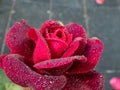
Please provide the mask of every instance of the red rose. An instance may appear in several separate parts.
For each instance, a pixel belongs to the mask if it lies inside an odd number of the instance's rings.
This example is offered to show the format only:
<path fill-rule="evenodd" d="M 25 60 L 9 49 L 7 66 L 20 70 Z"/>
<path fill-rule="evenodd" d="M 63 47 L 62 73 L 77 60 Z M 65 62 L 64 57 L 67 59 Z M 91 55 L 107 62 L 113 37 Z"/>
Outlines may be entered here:
<path fill-rule="evenodd" d="M 63 26 L 58 22 L 54 20 L 49 20 L 44 23 L 43 24 L 40 29 L 33 28 L 26 24 L 27 23 L 23 20 L 20 22 L 18 22 L 13 25 L 8 32 L 6 36 L 6 43 L 10 50 L 10 54 L 6 55 L 2 55 L 0 58 L 0 66 L 5 72 L 12 81 L 22 86 L 27 87 L 31 87 L 35 89 L 36 90 L 103 90 L 103 78 L 100 74 L 95 71 L 93 71 L 94 66 L 95 67 L 99 60 L 103 49 L 103 44 L 99 39 L 95 37 L 87 39 L 85 30 L 82 26 L 76 23 L 71 23 L 64 26 Z"/>

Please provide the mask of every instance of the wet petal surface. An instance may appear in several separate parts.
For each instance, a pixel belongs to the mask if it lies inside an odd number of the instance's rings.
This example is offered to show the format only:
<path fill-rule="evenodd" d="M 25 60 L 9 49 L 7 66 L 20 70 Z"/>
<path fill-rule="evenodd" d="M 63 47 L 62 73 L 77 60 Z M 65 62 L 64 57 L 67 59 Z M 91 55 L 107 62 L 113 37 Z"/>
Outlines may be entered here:
<path fill-rule="evenodd" d="M 70 34 L 73 34 L 73 38 L 80 37 L 81 37 L 86 40 L 86 33 L 84 28 L 80 25 L 76 23 L 70 23 L 64 26 L 66 27 L 66 28 Z"/>
<path fill-rule="evenodd" d="M 2 68 L 2 62 L 4 57 L 8 55 L 6 54 L 2 54 L 4 55 L 0 55 L 0 68 Z"/>
<path fill-rule="evenodd" d="M 50 49 L 51 57 L 52 58 L 60 58 L 65 50 L 68 46 L 66 43 L 61 40 L 52 38 L 46 40 Z"/>
<path fill-rule="evenodd" d="M 61 90 L 64 86 L 66 83 L 66 78 L 63 76 L 46 76 L 48 75 L 43 76 L 33 71 L 27 66 L 22 62 L 22 59 L 24 59 L 22 56 L 14 54 L 10 54 L 8 55 L 4 58 L 2 63 L 3 67 L 2 67 L 5 72 L 7 75 L 13 82 L 25 87 L 31 87 L 36 90 Z"/>
<path fill-rule="evenodd" d="M 100 59 L 101 54 L 103 50 L 103 43 L 101 42 L 102 41 L 95 37 L 88 39 L 86 48 L 85 49 L 84 55 L 86 56 L 87 60 L 87 62 L 85 63 L 79 63 L 75 62 L 72 67 L 73 68 L 69 69 L 69 71 L 67 72 L 72 73 L 83 73 L 87 72 L 91 70 L 96 66 Z"/>
<path fill-rule="evenodd" d="M 51 58 L 51 56 L 49 48 L 45 39 L 40 33 L 41 32 L 37 31 L 38 30 L 34 28 L 30 28 L 27 33 L 28 37 L 32 39 L 36 44 L 33 54 L 33 62 L 36 64 L 37 63 Z"/>
<path fill-rule="evenodd" d="M 35 45 L 33 41 L 26 36 L 26 34 L 28 30 L 30 27 L 31 26 L 28 26 L 26 22 L 24 21 L 26 20 L 22 20 L 19 22 L 17 22 L 11 27 L 6 36 L 6 43 L 9 48 L 11 52 L 11 53 L 15 54 L 19 54 L 24 56 L 28 58 L 32 57 L 33 50 Z"/>
<path fill-rule="evenodd" d="M 104 80 L 103 76 L 99 73 L 95 71 L 90 71 L 90 72 L 82 74 L 70 75 L 66 75 L 67 79 L 67 83 L 63 90 L 104 90 Z"/>
<path fill-rule="evenodd" d="M 35 64 L 34 67 L 39 70 L 44 70 L 48 72 L 56 75 L 57 73 L 57 75 L 61 74 L 67 70 L 68 69 L 69 69 L 73 62 L 76 62 L 74 61 L 85 63 L 86 62 L 86 58 L 83 56 L 73 56 L 71 57 L 61 58 L 48 60 Z"/>
<path fill-rule="evenodd" d="M 51 30 L 50 32 L 54 31 L 53 32 L 55 31 L 53 30 L 57 30 L 55 29 L 62 27 L 59 22 L 58 22 L 54 20 L 47 20 L 47 21 L 43 23 L 40 29 L 40 32 L 44 35 L 45 34 L 45 30 L 48 29 L 48 31 Z"/>
<path fill-rule="evenodd" d="M 75 56 L 77 52 L 77 55 L 81 55 L 79 54 L 82 53 L 84 49 L 84 46 L 82 44 L 83 38 L 79 37 L 77 37 L 77 39 L 76 37 L 67 49 L 62 56 L 63 57 L 69 57 L 73 55 L 74 54 Z"/>

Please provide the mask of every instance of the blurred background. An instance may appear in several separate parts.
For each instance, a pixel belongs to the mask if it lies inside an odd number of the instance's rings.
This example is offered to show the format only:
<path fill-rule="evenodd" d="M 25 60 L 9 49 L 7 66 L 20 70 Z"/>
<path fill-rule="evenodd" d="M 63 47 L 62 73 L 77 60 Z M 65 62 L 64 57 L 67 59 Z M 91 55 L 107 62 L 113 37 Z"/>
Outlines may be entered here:
<path fill-rule="evenodd" d="M 105 90 L 113 90 L 109 84 L 109 80 L 114 76 L 118 76 L 120 77 L 120 40 L 119 41 L 120 35 L 120 0 L 107 0 L 103 3 L 105 4 L 100 5 L 95 2 L 95 0 L 0 0 L 0 54 L 9 52 L 8 48 L 5 46 L 4 41 L 5 34 L 11 25 L 12 26 L 16 21 L 20 21 L 20 19 L 24 19 L 32 26 L 39 28 L 42 23 L 46 20 L 50 19 L 54 19 L 62 21 L 65 24 L 71 22 L 76 22 L 84 26 L 87 32 L 89 38 L 90 37 L 95 36 L 100 38 L 104 43 L 105 47 L 104 46 L 104 51 L 102 55 L 101 60 L 95 69 L 99 72 L 104 76 L 105 80 Z M 10 82 L 5 75 L 1 69 L 0 71 L 0 90 L 22 90 L 22 88 Z"/>

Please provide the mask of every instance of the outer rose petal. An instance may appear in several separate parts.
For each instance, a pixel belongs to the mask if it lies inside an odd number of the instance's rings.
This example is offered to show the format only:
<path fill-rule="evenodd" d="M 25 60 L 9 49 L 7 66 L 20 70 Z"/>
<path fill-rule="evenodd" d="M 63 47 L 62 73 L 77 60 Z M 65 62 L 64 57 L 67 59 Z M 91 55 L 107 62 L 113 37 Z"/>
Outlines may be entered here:
<path fill-rule="evenodd" d="M 47 60 L 51 58 L 51 56 L 48 45 L 47 44 L 47 43 L 43 37 L 35 28 L 30 28 L 32 29 L 29 29 L 27 34 L 29 38 L 31 38 L 36 44 L 33 55 L 33 59 L 34 63 L 37 63 L 42 61 Z"/>
<path fill-rule="evenodd" d="M 26 36 L 26 33 L 30 27 L 31 26 L 28 26 L 26 22 L 23 20 L 19 21 L 21 22 L 17 22 L 11 27 L 6 36 L 6 43 L 8 46 L 11 52 L 11 53 L 16 54 L 16 53 L 26 57 L 28 58 L 32 57 L 33 50 L 35 45 L 33 41 Z"/>
<path fill-rule="evenodd" d="M 73 75 L 69 75 L 67 76 L 66 74 L 67 79 L 67 83 L 66 86 L 61 90 L 104 90 L 104 79 L 102 75 L 95 71 L 91 71 L 91 72 L 80 74 Z"/>
<path fill-rule="evenodd" d="M 78 48 L 75 52 L 74 55 L 82 55 L 85 49 L 87 43 L 85 39 L 82 39 L 80 42 L 80 44 Z"/>
<path fill-rule="evenodd" d="M 110 85 L 116 90 L 120 90 L 120 78 L 116 77 L 113 77 L 110 81 Z"/>
<path fill-rule="evenodd" d="M 5 72 L 10 79 L 14 82 L 22 86 L 26 87 L 30 87 L 34 89 L 35 90 L 61 90 L 64 86 L 66 83 L 66 78 L 63 76 L 46 76 L 48 75 L 43 76 L 33 71 L 27 66 L 22 62 L 20 61 L 25 58 L 22 57 L 22 56 L 15 54 L 17 55 L 13 54 L 10 54 L 8 55 L 4 58 L 2 63 L 3 65 L 3 67 L 2 67 Z"/>
<path fill-rule="evenodd" d="M 80 25 L 76 23 L 70 23 L 64 26 L 66 27 L 66 28 L 70 34 L 73 34 L 73 38 L 80 37 L 81 37 L 86 40 L 86 33 L 84 28 Z"/>
<path fill-rule="evenodd" d="M 8 54 L 2 54 L 4 55 L 0 55 L 0 69 L 2 66 L 2 62 L 3 58 Z"/>
<path fill-rule="evenodd" d="M 103 44 L 98 38 L 94 37 L 89 39 L 88 39 L 86 48 L 84 54 L 87 58 L 87 62 L 85 63 L 77 63 L 75 62 L 71 68 L 71 69 L 68 70 L 69 75 L 70 74 L 75 73 L 83 73 L 87 72 L 91 70 L 96 66 L 100 59 L 101 54 L 103 50 Z"/>
<path fill-rule="evenodd" d="M 71 56 L 76 52 L 78 53 L 79 52 L 79 54 L 78 55 L 80 55 L 81 52 L 83 52 L 84 49 L 84 45 L 82 44 L 83 43 L 83 38 L 80 37 L 75 38 L 73 41 L 70 45 L 66 50 L 62 56 L 62 57 L 69 57 Z M 81 48 L 78 47 L 81 47 Z M 82 48 L 82 49 L 81 49 Z M 77 51 L 76 51 L 77 50 Z"/>
<path fill-rule="evenodd" d="M 35 64 L 34 67 L 39 70 L 44 70 L 51 74 L 55 75 L 59 75 L 64 73 L 64 72 L 70 68 L 73 63 L 73 62 L 77 62 L 75 61 L 85 63 L 86 62 L 86 58 L 83 56 L 71 56 L 73 57 L 61 58 L 60 58 L 48 60 Z"/>

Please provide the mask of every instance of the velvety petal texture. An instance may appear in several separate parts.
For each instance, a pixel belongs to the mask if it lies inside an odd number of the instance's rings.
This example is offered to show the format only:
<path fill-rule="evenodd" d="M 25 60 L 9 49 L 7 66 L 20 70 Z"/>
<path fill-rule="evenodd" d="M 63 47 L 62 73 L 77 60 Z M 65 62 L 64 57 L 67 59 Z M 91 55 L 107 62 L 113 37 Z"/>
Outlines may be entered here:
<path fill-rule="evenodd" d="M 40 28 L 40 32 L 43 34 L 45 34 L 45 30 L 48 29 L 49 32 L 52 32 L 56 29 L 62 27 L 60 23 L 58 21 L 54 20 L 48 20 L 44 22 Z M 49 31 L 50 30 L 52 31 Z"/>
<path fill-rule="evenodd" d="M 66 43 L 60 40 L 56 39 L 47 39 L 47 42 L 50 48 L 50 50 L 52 58 L 55 58 L 60 57 L 65 50 L 68 46 Z"/>
<path fill-rule="evenodd" d="M 3 69 L 6 73 L 9 78 L 14 82 L 22 86 L 27 87 L 31 87 L 35 89 L 36 90 L 61 90 L 64 86 L 66 83 L 66 78 L 63 76 L 46 76 L 48 75 L 43 76 L 39 74 L 38 74 L 33 71 L 21 61 L 24 61 L 21 59 L 25 59 L 21 56 L 16 54 L 11 54 L 7 55 L 7 56 L 3 58 L 3 63 L 2 61 L 3 67 L 2 67 Z"/>
<path fill-rule="evenodd" d="M 8 54 L 2 54 L 4 55 L 0 55 L 0 68 L 2 68 L 2 64 L 3 58 Z"/>
<path fill-rule="evenodd" d="M 74 63 L 72 67 L 70 67 L 72 68 L 67 71 L 70 73 L 83 73 L 87 72 L 91 70 L 96 66 L 100 59 L 101 54 L 103 49 L 103 43 L 101 42 L 102 41 L 95 37 L 92 38 L 89 38 L 87 41 L 86 50 L 85 48 L 86 52 L 85 50 L 84 54 L 87 58 L 87 62 L 85 63 L 80 63 L 82 62 L 78 63 Z"/>
<path fill-rule="evenodd" d="M 20 22 L 16 22 L 10 29 L 6 35 L 6 43 L 9 49 L 10 49 L 10 53 L 8 54 L 4 54 L 0 56 L 0 68 L 2 68 L 8 77 L 15 83 L 20 85 L 24 87 L 29 87 L 33 89 L 34 90 L 104 90 L 104 84 L 103 86 L 104 80 L 102 76 L 102 75 L 95 71 L 93 71 L 94 67 L 96 66 L 100 59 L 101 54 L 103 50 L 103 44 L 101 40 L 95 37 L 89 38 L 88 39 L 85 30 L 82 26 L 82 25 L 75 23 L 70 23 L 66 25 L 61 25 L 58 21 L 54 20 L 49 20 L 45 21 L 39 29 L 37 29 L 28 25 L 25 21 L 26 20 L 21 20 Z"/>
<path fill-rule="evenodd" d="M 66 25 L 65 26 L 69 33 L 73 34 L 73 38 L 80 37 L 81 37 L 85 39 L 86 39 L 86 34 L 85 30 L 82 25 L 80 25 L 76 23 L 70 23 Z"/>
<path fill-rule="evenodd" d="M 43 37 L 37 30 L 38 29 L 32 28 L 30 29 L 29 29 L 27 33 L 30 39 L 31 38 L 36 44 L 33 54 L 33 61 L 34 63 L 38 63 L 38 62 L 46 60 L 51 58 L 50 52 L 48 47 L 47 43 Z"/>
<path fill-rule="evenodd" d="M 67 77 L 67 83 L 66 86 L 61 90 L 104 90 L 104 80 L 103 76 L 99 73 L 95 71 L 89 71 L 91 72 L 80 74 L 73 75 L 69 75 L 65 76 Z"/>
<path fill-rule="evenodd" d="M 57 75 L 63 74 L 64 72 L 68 70 L 73 63 L 73 62 L 77 62 L 75 61 L 85 63 L 87 59 L 86 58 L 85 56 L 73 56 L 71 57 L 64 58 L 54 59 L 48 60 L 35 64 L 34 67 L 39 70 L 41 70 L 41 69 L 46 71 L 52 74 Z"/>
<path fill-rule="evenodd" d="M 6 43 L 9 48 L 11 52 L 12 53 L 16 54 L 16 53 L 24 56 L 28 58 L 32 57 L 32 55 L 34 48 L 35 45 L 32 40 L 27 37 L 26 34 L 28 30 L 30 27 L 25 21 L 26 20 L 21 20 L 20 22 L 16 22 L 9 30 L 6 36 Z"/>
<path fill-rule="evenodd" d="M 77 38 L 76 37 L 66 50 L 62 56 L 63 57 L 69 57 L 73 55 L 76 51 L 76 49 L 77 51 L 80 45 L 81 47 L 81 41 L 84 39 L 80 37 Z"/>
<path fill-rule="evenodd" d="M 41 32 L 43 36 L 46 40 L 50 49 L 52 59 L 53 58 L 60 58 L 69 45 L 72 40 L 72 36 L 74 36 L 68 32 L 68 29 L 67 31 L 65 27 L 64 27 L 58 22 L 54 20 L 49 20 L 44 23 L 43 24 L 41 27 L 40 32 Z"/>

